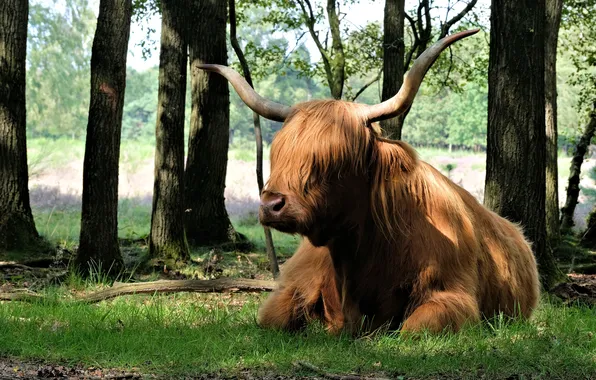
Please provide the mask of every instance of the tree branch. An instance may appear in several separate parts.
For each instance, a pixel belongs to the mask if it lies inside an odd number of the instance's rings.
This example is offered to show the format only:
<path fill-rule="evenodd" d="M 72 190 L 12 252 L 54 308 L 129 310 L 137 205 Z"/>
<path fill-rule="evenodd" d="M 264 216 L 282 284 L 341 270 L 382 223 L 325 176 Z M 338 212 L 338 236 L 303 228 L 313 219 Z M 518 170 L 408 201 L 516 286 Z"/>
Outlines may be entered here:
<path fill-rule="evenodd" d="M 285 55 L 282 61 L 282 63 L 286 63 L 288 59 L 296 50 L 300 45 L 299 43 L 306 33 L 307 32 L 302 32 L 298 38 L 296 38 L 296 42 L 293 48 L 286 54 Z"/>
<path fill-rule="evenodd" d="M 421 35 L 423 30 L 422 19 L 422 10 L 424 3 L 425 0 L 420 0 L 419 3 L 419 5 L 417 9 L 417 25 L 420 33 Z"/>
<path fill-rule="evenodd" d="M 248 63 L 245 57 L 237 38 L 237 23 L 235 7 L 235 0 L 229 0 L 230 37 L 231 44 L 237 56 L 242 68 L 244 76 L 249 85 L 254 88 Z M 259 115 L 253 111 L 253 122 L 256 144 L 256 171 L 259 194 L 261 193 L 264 185 L 263 174 L 263 153 L 262 132 Z M 275 279 L 279 274 L 279 267 L 270 229 L 267 227 L 263 227 L 266 240 L 266 249 L 270 264 L 270 269 Z"/>
<path fill-rule="evenodd" d="M 162 280 L 150 282 L 130 283 L 115 283 L 112 287 L 102 290 L 90 293 L 76 298 L 76 300 L 88 303 L 94 303 L 124 295 L 135 294 L 170 293 L 183 292 L 192 292 L 205 293 L 216 292 L 220 293 L 225 292 L 256 292 L 271 291 L 276 288 L 276 281 L 235 278 L 219 278 L 212 280 Z M 22 292 L 14 292 L 0 293 L 0 300 L 9 301 L 15 301 L 32 302 L 46 299 L 43 295 L 31 292 Z"/>
<path fill-rule="evenodd" d="M 430 5 L 429 0 L 421 0 L 418 10 L 418 14 L 419 36 L 420 40 L 417 48 L 417 52 L 416 57 L 419 57 L 426 49 L 428 44 L 431 39 L 432 33 L 432 29 L 430 13 Z M 421 16 L 421 9 L 424 9 L 425 15 L 425 25 L 422 24 Z"/>
<path fill-rule="evenodd" d="M 381 79 L 382 71 L 383 70 L 379 71 L 378 75 L 372 79 L 364 85 L 360 89 L 352 98 L 351 101 L 353 102 L 369 87 Z"/>
<path fill-rule="evenodd" d="M 441 39 L 445 37 L 446 37 L 449 32 L 449 30 L 453 25 L 461 20 L 476 4 L 478 0 L 471 0 L 463 10 L 458 14 L 451 19 L 444 23 L 441 27 L 441 31 L 439 36 L 437 40 Z"/>
<path fill-rule="evenodd" d="M 345 73 L 345 57 L 341 38 L 340 23 L 336 8 L 336 0 L 327 0 L 327 9 L 332 39 L 332 49 L 333 59 L 332 57 L 333 64 L 331 68 L 333 75 L 330 82 L 332 85 L 331 91 L 334 98 L 339 99 L 341 98 L 344 83 Z"/>
<path fill-rule="evenodd" d="M 450 63 L 448 69 L 447 76 L 446 74 L 443 84 L 444 88 L 445 87 L 447 86 L 447 82 L 452 71 L 453 67 L 453 52 L 450 46 L 449 48 L 449 57 Z"/>
<path fill-rule="evenodd" d="M 312 38 L 320 53 L 322 57 L 323 62 L 325 71 L 328 77 L 332 77 L 332 72 L 328 54 L 321 42 L 314 28 L 316 21 L 311 5 L 309 0 L 296 0 L 302 11 L 306 21 L 307 27 Z M 308 12 L 305 6 L 305 3 L 308 8 Z"/>
<path fill-rule="evenodd" d="M 0 293 L 0 301 L 11 301 L 32 302 L 42 300 L 44 297 L 36 293 L 25 291 L 21 291 L 17 292 L 4 292 Z"/>
<path fill-rule="evenodd" d="M 412 45 L 407 54 L 406 58 L 404 62 L 404 72 L 407 72 L 414 54 L 420 44 L 420 38 L 417 31 L 415 22 L 411 16 L 404 12 L 405 19 L 409 22 L 413 33 L 414 41 Z"/>
<path fill-rule="evenodd" d="M 273 290 L 276 282 L 263 280 L 245 279 L 220 278 L 212 280 L 166 280 L 150 282 L 118 284 L 110 288 L 88 294 L 78 299 L 90 303 L 94 303 L 124 295 L 133 294 L 168 293 L 179 292 L 198 292 L 202 293 L 209 292 L 256 292 L 269 291 Z"/>

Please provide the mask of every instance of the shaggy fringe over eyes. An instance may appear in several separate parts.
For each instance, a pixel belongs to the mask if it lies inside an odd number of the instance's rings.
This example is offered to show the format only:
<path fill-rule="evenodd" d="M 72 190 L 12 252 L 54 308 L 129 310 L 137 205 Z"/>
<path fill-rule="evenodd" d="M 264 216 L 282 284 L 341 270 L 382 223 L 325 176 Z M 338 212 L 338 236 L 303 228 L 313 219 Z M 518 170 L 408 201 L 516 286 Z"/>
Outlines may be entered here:
<path fill-rule="evenodd" d="M 320 181 L 325 181 L 334 176 L 340 177 L 344 174 L 367 174 L 367 158 L 370 154 L 373 133 L 367 126 L 362 106 L 358 104 L 334 100 L 304 102 L 295 106 L 295 110 L 288 118 L 284 126 L 277 134 L 271 152 L 271 167 L 282 169 L 271 173 L 269 184 L 274 188 L 280 190 L 287 189 L 297 194 L 307 192 L 309 185 L 308 181 L 315 178 Z M 317 186 L 322 185 L 318 183 L 312 185 Z"/>
<path fill-rule="evenodd" d="M 295 105 L 293 112 L 288 118 L 284 126 L 277 135 L 271 151 L 272 172 L 268 185 L 273 189 L 284 193 L 288 191 L 295 194 L 308 205 L 314 205 L 330 179 L 347 175 L 354 175 L 366 177 L 370 183 L 371 197 L 371 210 L 375 223 L 387 240 L 393 240 L 397 234 L 408 234 L 403 229 L 404 223 L 410 216 L 412 208 L 405 204 L 412 201 L 410 194 L 417 194 L 416 202 L 426 202 L 428 191 L 425 182 L 413 174 L 419 166 L 416 151 L 407 144 L 400 141 L 387 140 L 381 137 L 381 129 L 377 123 L 372 124 L 367 121 L 362 105 L 338 100 L 316 100 Z"/>

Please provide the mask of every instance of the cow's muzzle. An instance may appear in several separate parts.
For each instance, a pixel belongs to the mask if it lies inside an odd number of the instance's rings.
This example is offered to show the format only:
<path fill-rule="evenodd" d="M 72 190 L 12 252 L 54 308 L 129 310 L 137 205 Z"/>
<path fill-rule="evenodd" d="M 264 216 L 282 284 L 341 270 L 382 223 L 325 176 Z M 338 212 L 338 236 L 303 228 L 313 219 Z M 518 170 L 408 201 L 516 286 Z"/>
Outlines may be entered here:
<path fill-rule="evenodd" d="M 273 227 L 282 221 L 286 210 L 286 198 L 282 194 L 269 192 L 270 191 L 264 191 L 261 195 L 261 201 L 259 213 L 259 219 L 262 224 Z"/>

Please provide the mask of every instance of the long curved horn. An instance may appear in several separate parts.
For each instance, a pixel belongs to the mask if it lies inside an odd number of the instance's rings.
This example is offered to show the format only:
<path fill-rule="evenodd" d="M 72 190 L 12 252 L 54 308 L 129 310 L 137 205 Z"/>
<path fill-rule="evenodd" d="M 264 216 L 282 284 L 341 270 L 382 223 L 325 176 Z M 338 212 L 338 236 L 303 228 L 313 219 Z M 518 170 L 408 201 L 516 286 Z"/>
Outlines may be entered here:
<path fill-rule="evenodd" d="M 475 29 L 460 32 L 446 37 L 438 41 L 415 60 L 411 68 L 404 78 L 404 82 L 399 91 L 395 96 L 385 101 L 375 105 L 367 106 L 367 112 L 368 120 L 372 122 L 388 119 L 399 115 L 406 111 L 411 105 L 426 73 L 438 57 L 443 50 L 453 43 L 458 40 L 477 33 L 480 29 Z"/>
<path fill-rule="evenodd" d="M 239 96 L 244 102 L 249 107 L 255 112 L 264 117 L 271 120 L 282 122 L 288 117 L 291 107 L 268 100 L 260 96 L 248 83 L 241 75 L 232 69 L 226 66 L 214 64 L 199 64 L 198 68 L 209 71 L 215 72 L 223 76 L 232 84 Z"/>

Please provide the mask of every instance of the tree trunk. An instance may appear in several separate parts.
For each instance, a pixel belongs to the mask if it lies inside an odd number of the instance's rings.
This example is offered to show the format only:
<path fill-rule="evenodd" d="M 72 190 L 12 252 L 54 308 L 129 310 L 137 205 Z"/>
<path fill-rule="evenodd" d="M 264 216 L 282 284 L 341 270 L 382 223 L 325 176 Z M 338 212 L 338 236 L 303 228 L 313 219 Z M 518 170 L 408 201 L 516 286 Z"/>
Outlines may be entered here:
<path fill-rule="evenodd" d="M 235 8 L 235 0 L 229 0 L 230 37 L 231 44 L 237 56 L 242 68 L 245 79 L 251 87 L 254 87 L 251 76 L 250 69 L 244 55 L 236 35 L 237 23 Z M 263 172 L 263 153 L 262 134 L 259 114 L 253 111 L 253 122 L 255 134 L 256 146 L 256 170 L 258 189 L 260 194 L 264 185 Z M 266 249 L 270 264 L 270 269 L 274 278 L 277 278 L 279 271 L 279 267 L 271 232 L 270 228 L 264 226 Z"/>
<path fill-rule="evenodd" d="M 547 145 L 546 152 L 547 156 L 546 163 L 546 218 L 547 240 L 552 250 L 555 251 L 560 239 L 559 207 L 558 186 L 558 167 L 557 163 L 558 153 L 557 104 L 556 63 L 557 46 L 559 29 L 561 18 L 562 0 L 546 0 L 545 51 L 545 102 L 546 132 Z"/>
<path fill-rule="evenodd" d="M 185 200 L 186 204 L 185 225 L 188 242 L 193 246 L 217 244 L 236 240 L 238 236 L 232 226 L 225 208 L 224 195 L 229 137 L 229 96 L 227 80 L 220 75 L 197 69 L 196 64 L 205 63 L 227 65 L 226 39 L 227 9 L 227 1 L 215 0 L 198 0 L 192 2 L 191 38 L 189 40 L 191 66 L 192 106 L 189 145 L 185 177 Z"/>
<path fill-rule="evenodd" d="M 183 0 L 161 0 L 162 22 L 160 61 L 158 107 L 156 132 L 155 174 L 150 239 L 150 257 L 168 261 L 173 265 L 178 261 L 188 261 L 190 257 L 184 231 L 183 179 L 184 175 L 184 121 L 187 69 L 187 46 L 186 20 L 187 6 Z"/>
<path fill-rule="evenodd" d="M 0 253 L 7 251 L 33 251 L 42 247 L 42 242 L 36 230 L 30 206 L 28 186 L 28 174 L 26 140 L 26 103 L 25 92 L 27 27 L 28 21 L 28 0 L 3 0 L 0 4 Z"/>
<path fill-rule="evenodd" d="M 580 182 L 581 167 L 584 160 L 585 155 L 596 130 L 596 101 L 594 104 L 594 108 L 590 116 L 590 120 L 586 126 L 582 135 L 575 148 L 574 154 L 571 163 L 565 204 L 561 210 L 561 228 L 562 232 L 568 232 L 574 225 L 573 219 L 575 208 L 577 204 L 580 190 L 579 186 Z"/>
<path fill-rule="evenodd" d="M 544 59 L 544 1 L 491 0 L 491 30 L 489 64 L 488 133 L 486 176 L 484 200 L 486 206 L 512 221 L 520 223 L 530 241 L 539 266 L 543 287 L 548 290 L 559 275 L 552 253 L 546 249 L 545 198 L 546 149 Z"/>
<path fill-rule="evenodd" d="M 81 274 L 87 275 L 89 270 L 116 275 L 121 270 L 123 262 L 118 243 L 118 223 L 117 219 L 118 197 L 118 177 L 122 115 L 125 90 L 126 64 L 132 7 L 131 0 L 101 0 L 96 32 L 93 43 L 91 62 L 91 94 L 84 160 L 81 227 L 79 248 L 75 263 Z"/>
<path fill-rule="evenodd" d="M 596 204 L 591 211 L 588 217 L 586 230 L 582 236 L 580 242 L 581 245 L 590 249 L 596 249 Z"/>
<path fill-rule="evenodd" d="M 327 6 L 326 8 L 329 21 L 332 43 L 330 58 L 332 76 L 327 79 L 330 87 L 331 93 L 334 99 L 341 99 L 345 80 L 345 57 L 340 29 L 340 20 L 336 8 L 336 0 L 327 0 Z"/>
<path fill-rule="evenodd" d="M 250 69 L 247 62 L 237 37 L 236 36 L 236 0 L 229 0 L 230 16 L 230 41 L 238 58 L 242 67 L 242 71 L 246 80 L 251 87 L 254 87 L 250 73 Z M 263 189 L 263 137 L 261 131 L 261 119 L 258 113 L 253 112 L 252 117 L 255 133 L 255 137 L 257 148 L 257 184 L 259 188 L 259 195 Z M 279 275 L 279 266 L 275 252 L 275 248 L 269 227 L 262 227 L 265 234 L 265 248 L 269 261 L 269 265 L 274 278 Z"/>
<path fill-rule="evenodd" d="M 404 56 L 405 52 L 404 37 L 404 0 L 386 0 L 384 12 L 383 64 L 383 77 L 382 100 L 384 101 L 394 96 L 399 90 L 403 82 L 404 70 Z M 387 137 L 393 139 L 401 139 L 402 130 L 404 118 L 401 115 L 381 122 L 382 127 Z"/>

